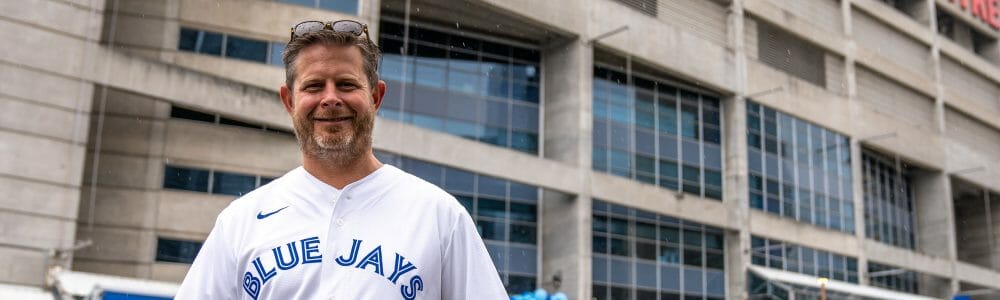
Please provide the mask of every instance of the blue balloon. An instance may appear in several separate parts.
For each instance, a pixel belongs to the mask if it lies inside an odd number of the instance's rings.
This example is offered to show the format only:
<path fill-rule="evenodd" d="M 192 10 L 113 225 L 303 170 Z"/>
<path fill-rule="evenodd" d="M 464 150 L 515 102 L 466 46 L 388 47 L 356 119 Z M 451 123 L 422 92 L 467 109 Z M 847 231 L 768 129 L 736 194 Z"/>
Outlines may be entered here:
<path fill-rule="evenodd" d="M 561 292 L 558 292 L 554 294 L 548 299 L 553 300 L 568 300 L 568 298 L 565 294 Z"/>
<path fill-rule="evenodd" d="M 539 288 L 534 291 L 534 295 L 535 299 L 540 300 L 544 300 L 548 298 L 548 293 L 543 289 Z"/>

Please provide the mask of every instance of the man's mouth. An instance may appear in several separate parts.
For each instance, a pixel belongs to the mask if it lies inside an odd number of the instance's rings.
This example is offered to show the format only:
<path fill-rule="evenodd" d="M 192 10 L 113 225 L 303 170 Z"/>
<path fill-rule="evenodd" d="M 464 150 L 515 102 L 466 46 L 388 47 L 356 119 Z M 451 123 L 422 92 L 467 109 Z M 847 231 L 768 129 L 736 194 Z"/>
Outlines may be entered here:
<path fill-rule="evenodd" d="M 317 122 L 324 122 L 335 123 L 349 121 L 354 118 L 352 117 L 354 116 L 346 116 L 342 117 L 332 117 L 316 118 L 312 119 Z"/>

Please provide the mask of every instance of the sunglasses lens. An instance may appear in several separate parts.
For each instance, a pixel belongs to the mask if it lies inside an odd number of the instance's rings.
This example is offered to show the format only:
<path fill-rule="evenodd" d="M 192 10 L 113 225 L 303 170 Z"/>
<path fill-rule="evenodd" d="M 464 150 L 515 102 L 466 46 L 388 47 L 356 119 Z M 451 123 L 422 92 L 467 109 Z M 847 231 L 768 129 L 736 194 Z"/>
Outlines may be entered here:
<path fill-rule="evenodd" d="M 363 31 L 363 26 L 359 23 L 351 21 L 341 21 L 334 23 L 332 27 L 333 31 L 338 32 L 350 32 L 356 35 L 361 35 Z"/>
<path fill-rule="evenodd" d="M 295 28 L 294 33 L 295 36 L 301 36 L 305 34 L 313 32 L 317 32 L 321 30 L 325 27 L 324 23 L 316 21 L 309 21 L 298 24 Z"/>

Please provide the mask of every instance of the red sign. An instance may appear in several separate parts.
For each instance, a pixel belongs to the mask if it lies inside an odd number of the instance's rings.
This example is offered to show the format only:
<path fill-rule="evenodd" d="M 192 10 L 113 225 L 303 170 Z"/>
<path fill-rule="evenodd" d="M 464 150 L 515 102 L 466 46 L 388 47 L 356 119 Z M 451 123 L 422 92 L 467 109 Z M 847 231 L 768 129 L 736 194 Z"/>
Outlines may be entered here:
<path fill-rule="evenodd" d="M 1000 9 L 998 9 L 998 0 L 951 0 L 951 2 L 958 2 L 962 9 L 968 12 L 993 28 L 1000 31 Z"/>

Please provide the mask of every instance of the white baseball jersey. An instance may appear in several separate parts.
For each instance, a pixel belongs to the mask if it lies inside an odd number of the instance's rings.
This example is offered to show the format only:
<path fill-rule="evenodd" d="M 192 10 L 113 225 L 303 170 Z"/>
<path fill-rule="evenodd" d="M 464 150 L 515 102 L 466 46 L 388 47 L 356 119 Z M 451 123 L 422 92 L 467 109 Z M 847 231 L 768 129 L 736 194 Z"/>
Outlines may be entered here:
<path fill-rule="evenodd" d="M 372 174 L 339 190 L 319 180 L 300 167 L 231 203 L 218 217 L 215 225 L 192 265 L 175 299 L 502 299 L 508 299 L 505 289 L 470 216 L 454 197 L 434 185 L 389 165 L 384 165 Z"/>

